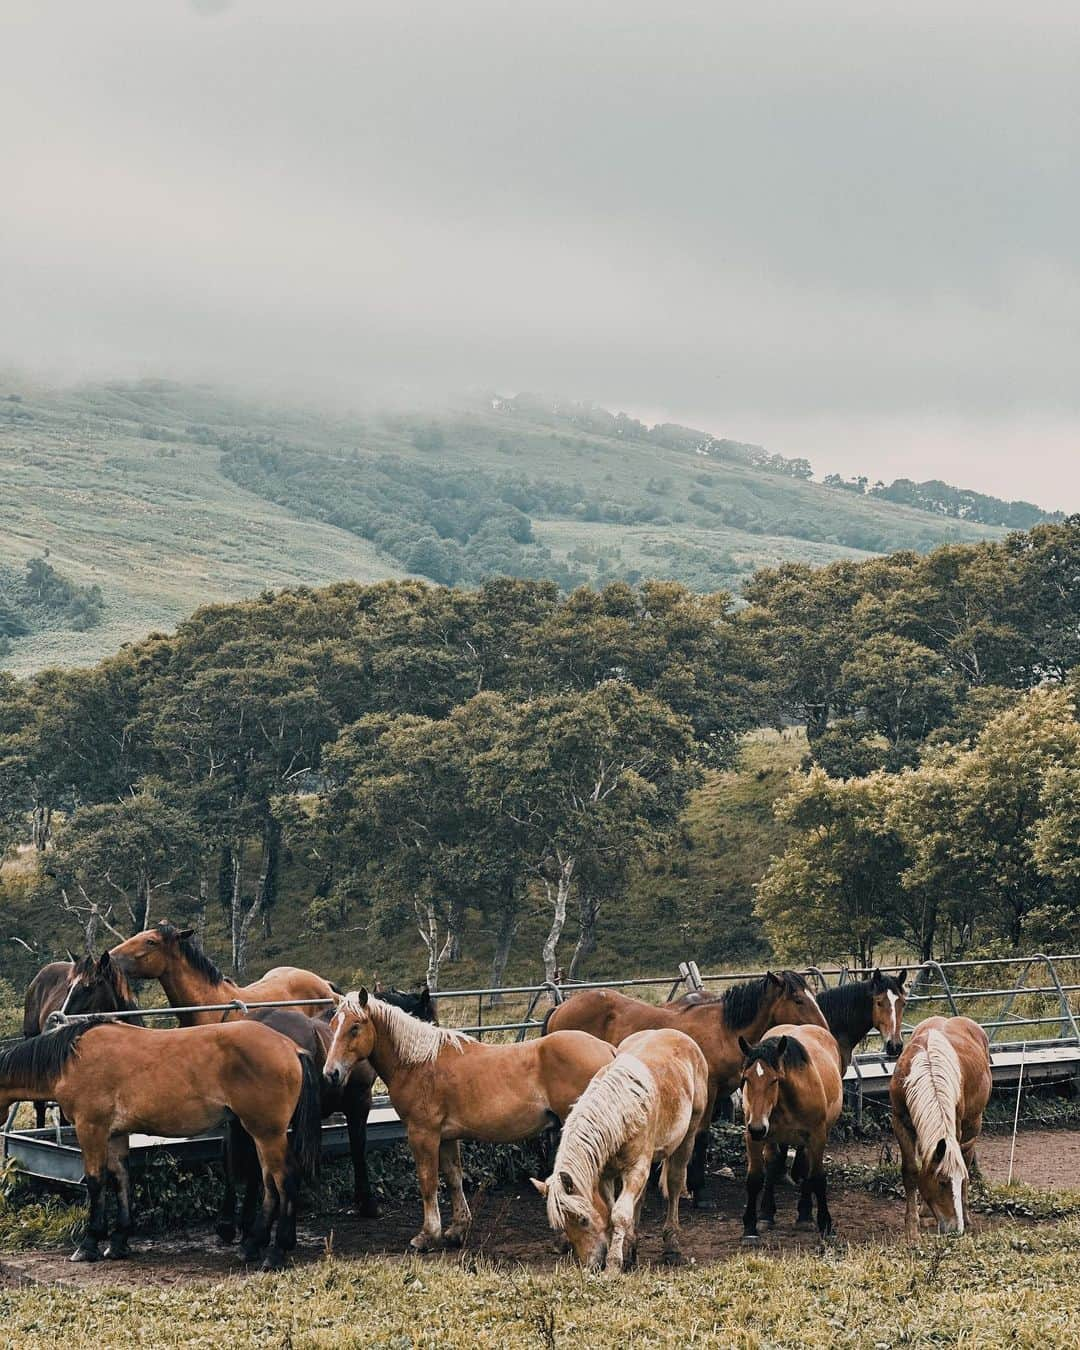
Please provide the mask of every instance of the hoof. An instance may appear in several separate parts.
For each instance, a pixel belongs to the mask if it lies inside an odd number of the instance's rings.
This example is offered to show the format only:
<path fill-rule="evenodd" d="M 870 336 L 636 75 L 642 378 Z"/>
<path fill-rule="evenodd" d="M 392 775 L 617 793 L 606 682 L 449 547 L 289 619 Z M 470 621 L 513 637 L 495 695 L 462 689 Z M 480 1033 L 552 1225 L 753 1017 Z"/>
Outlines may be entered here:
<path fill-rule="evenodd" d="M 105 1259 L 114 1261 L 129 1259 L 131 1254 L 126 1242 L 110 1242 L 103 1254 Z"/>
<path fill-rule="evenodd" d="M 246 1243 L 241 1245 L 238 1255 L 238 1260 L 244 1264 L 250 1264 L 259 1260 L 262 1254 L 262 1248 L 258 1247 L 254 1247 Z"/>
<path fill-rule="evenodd" d="M 685 1259 L 681 1252 L 672 1250 L 662 1252 L 661 1262 L 666 1266 L 671 1267 L 681 1266 L 685 1264 Z"/>
<path fill-rule="evenodd" d="M 70 1258 L 71 1262 L 79 1263 L 84 1262 L 97 1262 L 100 1258 L 100 1253 L 96 1247 L 92 1247 L 79 1246 L 72 1254 Z"/>
<path fill-rule="evenodd" d="M 286 1263 L 286 1257 L 283 1251 L 272 1247 L 267 1253 L 262 1263 L 261 1269 L 268 1272 L 273 1271 L 277 1271 L 283 1269 Z"/>
<path fill-rule="evenodd" d="M 440 1249 L 443 1244 L 442 1236 L 436 1238 L 422 1231 L 410 1240 L 409 1246 L 414 1252 L 424 1253 Z"/>
<path fill-rule="evenodd" d="M 796 1221 L 794 1227 L 797 1232 L 813 1233 L 817 1231 L 815 1223 L 812 1219 L 801 1219 Z"/>
<path fill-rule="evenodd" d="M 760 1236 L 756 1233 L 744 1233 L 741 1238 L 741 1243 L 748 1246 L 757 1245 L 760 1241 Z"/>
<path fill-rule="evenodd" d="M 776 1226 L 774 1218 L 763 1218 L 760 1222 L 759 1227 L 767 1231 L 774 1231 Z"/>
<path fill-rule="evenodd" d="M 443 1242 L 446 1248 L 457 1249 L 463 1246 L 465 1235 L 465 1230 L 460 1230 L 449 1229 L 444 1233 Z"/>
<path fill-rule="evenodd" d="M 216 1225 L 216 1232 L 218 1240 L 221 1245 L 231 1245 L 236 1239 L 236 1224 L 232 1223 L 221 1222 Z"/>

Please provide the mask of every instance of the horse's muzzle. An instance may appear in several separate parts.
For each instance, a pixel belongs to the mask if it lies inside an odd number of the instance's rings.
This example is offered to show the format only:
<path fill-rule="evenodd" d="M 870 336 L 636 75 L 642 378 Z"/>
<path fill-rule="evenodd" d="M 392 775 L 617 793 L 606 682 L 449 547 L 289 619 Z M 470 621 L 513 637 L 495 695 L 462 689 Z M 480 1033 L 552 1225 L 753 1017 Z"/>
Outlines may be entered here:
<path fill-rule="evenodd" d="M 766 1137 L 768 1133 L 768 1124 L 758 1124 L 756 1125 L 748 1125 L 747 1130 L 750 1137 L 756 1141 L 760 1141 Z"/>
<path fill-rule="evenodd" d="M 336 1067 L 332 1068 L 328 1067 L 324 1069 L 324 1080 L 332 1087 L 339 1087 L 343 1080 L 342 1072 Z"/>
<path fill-rule="evenodd" d="M 890 1059 L 895 1059 L 899 1057 L 903 1049 L 903 1041 L 895 1040 L 886 1041 L 885 1048 L 885 1056 Z"/>

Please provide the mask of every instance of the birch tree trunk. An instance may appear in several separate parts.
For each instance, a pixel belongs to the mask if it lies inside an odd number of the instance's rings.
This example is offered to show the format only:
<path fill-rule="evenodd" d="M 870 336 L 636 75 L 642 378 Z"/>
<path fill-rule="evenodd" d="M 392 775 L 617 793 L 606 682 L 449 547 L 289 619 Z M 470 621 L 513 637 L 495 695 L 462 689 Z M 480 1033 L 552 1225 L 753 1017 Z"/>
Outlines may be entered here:
<path fill-rule="evenodd" d="M 586 959 L 593 953 L 597 944 L 596 930 L 598 915 L 601 904 L 600 898 L 579 889 L 578 905 L 580 920 L 579 935 L 571 961 L 568 973 L 568 979 L 573 982 L 581 977 Z"/>
<path fill-rule="evenodd" d="M 51 825 L 52 807 L 39 798 L 35 803 L 32 815 L 32 840 L 35 850 L 39 852 L 45 851 L 51 834 Z"/>
<path fill-rule="evenodd" d="M 447 917 L 447 934 L 440 956 L 440 962 L 451 963 L 461 960 L 462 955 L 462 942 L 466 910 L 465 900 L 455 899 L 450 905 Z"/>
<path fill-rule="evenodd" d="M 571 855 L 565 856 L 556 852 L 558 871 L 554 886 L 545 876 L 544 883 L 548 898 L 554 909 L 552 924 L 542 948 L 545 982 L 555 983 L 557 968 L 557 948 L 565 924 L 568 902 L 576 859 Z"/>
<path fill-rule="evenodd" d="M 434 905 L 430 903 L 424 904 L 418 899 L 414 899 L 414 907 L 416 915 L 418 931 L 428 953 L 427 984 L 433 995 L 438 990 L 440 967 L 443 949 L 440 945 L 437 914 Z"/>
<path fill-rule="evenodd" d="M 505 981 L 505 972 L 520 919 L 517 909 L 508 907 L 502 911 L 497 932 L 496 945 L 492 963 L 490 983 L 492 988 L 497 990 L 502 987 Z M 501 1003 L 501 995 L 494 993 L 489 997 L 489 1007 L 495 1007 Z"/>

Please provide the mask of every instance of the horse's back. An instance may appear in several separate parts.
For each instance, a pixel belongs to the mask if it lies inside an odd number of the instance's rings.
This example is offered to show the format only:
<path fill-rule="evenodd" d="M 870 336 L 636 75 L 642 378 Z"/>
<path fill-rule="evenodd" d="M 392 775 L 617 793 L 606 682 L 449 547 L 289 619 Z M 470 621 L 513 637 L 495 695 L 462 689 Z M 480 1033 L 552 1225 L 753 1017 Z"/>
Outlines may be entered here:
<path fill-rule="evenodd" d="M 535 1047 L 540 1056 L 574 1066 L 579 1066 L 591 1076 L 599 1068 L 611 1062 L 616 1053 L 615 1048 L 608 1042 L 588 1032 L 575 1029 L 557 1030 L 538 1040 L 525 1043 Z"/>
<path fill-rule="evenodd" d="M 624 1039 L 618 1047 L 616 1059 L 631 1055 L 643 1064 L 656 1081 L 659 1094 L 667 1106 L 681 1105 L 687 1109 L 691 1118 L 699 1118 L 706 1110 L 709 1093 L 709 1066 L 703 1051 L 694 1039 L 678 1029 L 667 1027 L 640 1031 Z"/>
<path fill-rule="evenodd" d="M 769 1029 L 763 1038 L 775 1039 L 783 1035 L 799 1044 L 805 1054 L 811 1078 L 816 1081 L 824 1095 L 827 1120 L 830 1125 L 838 1119 L 843 1106 L 843 1061 L 839 1045 L 831 1032 L 812 1024 L 783 1024 Z"/>
<path fill-rule="evenodd" d="M 35 974 L 27 988 L 24 1003 L 23 1034 L 25 1038 L 40 1034 L 45 1018 L 55 1008 L 48 1006 L 58 991 L 65 989 L 74 969 L 73 963 L 58 961 L 48 963 Z M 56 1000 L 55 1007 L 60 1007 L 60 1000 Z"/>

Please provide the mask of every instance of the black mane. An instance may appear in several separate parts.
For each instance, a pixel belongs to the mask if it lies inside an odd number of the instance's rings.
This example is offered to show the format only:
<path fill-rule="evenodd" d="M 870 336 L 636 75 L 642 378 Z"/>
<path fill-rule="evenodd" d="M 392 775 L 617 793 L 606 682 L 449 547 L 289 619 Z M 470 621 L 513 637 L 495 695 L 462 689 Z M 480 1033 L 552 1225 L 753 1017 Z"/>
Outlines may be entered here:
<path fill-rule="evenodd" d="M 771 977 L 767 975 L 760 978 L 731 986 L 721 996 L 725 1024 L 735 1031 L 746 1026 L 757 1016 L 768 993 Z M 784 984 L 788 992 L 796 992 L 804 990 L 808 987 L 804 978 L 796 972 L 785 970 L 778 977 Z"/>
<path fill-rule="evenodd" d="M 747 1066 L 759 1060 L 775 1070 L 779 1068 L 781 1058 L 778 1048 L 781 1041 L 785 1042 L 783 1061 L 785 1067 L 799 1067 L 808 1063 L 808 1057 L 804 1047 L 796 1037 L 789 1035 L 781 1037 L 768 1036 L 756 1045 L 751 1047 L 744 1061 Z"/>
<path fill-rule="evenodd" d="M 100 1025 L 99 1020 L 69 1024 L 22 1041 L 0 1054 L 0 1080 L 4 1080 L 4 1087 L 24 1090 L 33 1092 L 50 1089 L 69 1059 L 76 1053 L 79 1040 L 90 1027 Z"/>
<path fill-rule="evenodd" d="M 868 1033 L 873 1025 L 871 981 L 867 979 L 827 988 L 817 995 L 817 1001 L 834 1037 L 847 1039 L 853 1046 L 859 1043 Z"/>
<path fill-rule="evenodd" d="M 176 940 L 179 950 L 195 971 L 213 984 L 232 983 L 206 954 L 194 939 L 180 936 L 180 929 L 167 921 L 162 921 L 155 925 L 155 930 L 167 941 Z"/>

